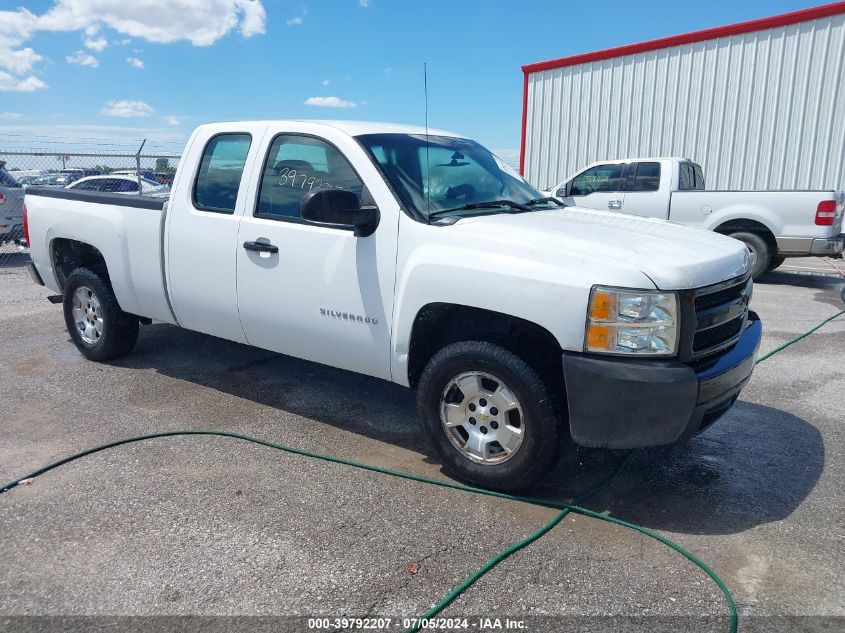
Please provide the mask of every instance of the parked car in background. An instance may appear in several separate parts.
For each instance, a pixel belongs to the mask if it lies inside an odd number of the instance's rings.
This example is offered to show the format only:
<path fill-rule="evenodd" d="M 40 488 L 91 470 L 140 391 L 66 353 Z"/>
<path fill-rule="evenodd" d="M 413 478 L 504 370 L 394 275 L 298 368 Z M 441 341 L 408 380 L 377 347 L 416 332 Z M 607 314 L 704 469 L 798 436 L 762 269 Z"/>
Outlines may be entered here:
<path fill-rule="evenodd" d="M 135 176 L 110 174 L 106 175 L 85 177 L 70 184 L 65 188 L 74 190 L 126 194 L 139 194 L 139 179 Z M 140 194 L 160 196 L 169 194 L 170 188 L 153 180 L 140 178 Z"/>
<path fill-rule="evenodd" d="M 139 172 L 134 169 L 125 169 L 123 170 L 116 170 L 109 172 L 109 175 L 126 175 L 138 178 L 137 177 Z M 140 170 L 140 176 L 145 179 L 152 181 L 158 181 L 156 173 L 150 170 Z"/>
<path fill-rule="evenodd" d="M 706 190 L 702 168 L 687 158 L 670 157 L 666 158 L 633 158 L 593 163 L 547 192 L 570 205 L 663 219 L 718 232 L 745 241 L 755 258 L 753 273 L 754 278 L 776 268 L 788 257 L 819 255 L 841 257 L 845 243 L 845 235 L 841 234 L 843 214 L 845 210 L 845 192 L 830 190 L 804 191 L 731 191 Z"/>
<path fill-rule="evenodd" d="M 155 179 L 161 184 L 172 186 L 175 172 L 155 172 Z"/>
<path fill-rule="evenodd" d="M 475 485 L 508 490 L 525 489 L 556 463 L 561 438 L 592 447 L 631 448 L 683 442 L 711 425 L 733 405 L 752 372 L 763 327 L 749 307 L 751 255 L 742 243 L 721 235 L 657 220 L 568 207 L 540 194 L 506 164 L 476 142 L 459 135 L 417 127 L 361 122 L 269 121 L 213 124 L 199 127 L 189 140 L 170 201 L 66 189 L 28 188 L 26 202 L 32 279 L 63 295 L 64 317 L 71 338 L 83 356 L 99 362 L 126 354 L 134 347 L 140 324 L 156 320 L 417 388 L 420 422 L 447 470 Z"/>
<path fill-rule="evenodd" d="M 20 180 L 21 183 L 24 187 L 35 186 L 66 187 L 70 181 L 69 177 L 65 174 L 55 173 L 46 173 L 39 176 L 25 177 Z"/>
<path fill-rule="evenodd" d="M 23 215 L 24 187 L 2 167 L 0 167 L 0 243 L 20 239 L 22 232 Z"/>

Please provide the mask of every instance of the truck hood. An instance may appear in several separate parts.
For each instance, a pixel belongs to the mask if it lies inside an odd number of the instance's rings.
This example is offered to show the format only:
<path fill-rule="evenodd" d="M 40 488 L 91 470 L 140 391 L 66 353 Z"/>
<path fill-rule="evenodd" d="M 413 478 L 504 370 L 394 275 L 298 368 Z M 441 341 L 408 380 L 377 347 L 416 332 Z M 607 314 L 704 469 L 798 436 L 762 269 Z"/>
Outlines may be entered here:
<path fill-rule="evenodd" d="M 751 257 L 744 243 L 730 237 L 661 220 L 575 207 L 513 214 L 502 214 L 465 218 L 456 223 L 453 228 L 472 233 L 474 237 L 500 242 L 514 255 L 520 251 L 568 254 L 596 260 L 599 266 L 603 259 L 637 270 L 648 276 L 658 289 L 673 290 L 696 288 L 713 284 L 745 274 L 750 267 Z"/>

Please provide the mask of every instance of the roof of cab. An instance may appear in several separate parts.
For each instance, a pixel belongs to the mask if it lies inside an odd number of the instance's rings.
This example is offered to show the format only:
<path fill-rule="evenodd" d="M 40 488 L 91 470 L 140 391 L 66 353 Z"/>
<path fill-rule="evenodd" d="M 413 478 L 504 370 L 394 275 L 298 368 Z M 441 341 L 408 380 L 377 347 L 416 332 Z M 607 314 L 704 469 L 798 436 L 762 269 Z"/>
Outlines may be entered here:
<path fill-rule="evenodd" d="M 305 123 L 333 127 L 351 136 L 357 136 L 367 134 L 382 134 L 389 133 L 423 135 L 427 133 L 433 136 L 444 136 L 462 138 L 466 138 L 464 135 L 442 130 L 418 126 L 379 122 L 334 120 L 286 119 L 284 120 L 272 120 L 252 121 L 248 123 L 264 124 L 276 126 L 286 123 Z"/>

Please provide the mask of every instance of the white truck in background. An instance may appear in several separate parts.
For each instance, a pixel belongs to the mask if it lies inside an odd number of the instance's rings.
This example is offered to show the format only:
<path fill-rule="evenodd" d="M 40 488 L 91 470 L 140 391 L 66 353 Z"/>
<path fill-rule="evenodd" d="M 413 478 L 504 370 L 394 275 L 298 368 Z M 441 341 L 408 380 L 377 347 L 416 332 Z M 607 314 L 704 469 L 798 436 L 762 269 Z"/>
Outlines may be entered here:
<path fill-rule="evenodd" d="M 743 244 L 727 237 L 662 221 L 573 208 L 541 195 L 507 165 L 477 143 L 459 135 L 422 128 L 358 122 L 262 121 L 200 125 L 183 152 L 169 200 L 45 187 L 27 188 L 23 226 L 31 247 L 33 280 L 59 293 L 70 338 L 85 357 L 101 362 L 131 352 L 142 324 L 155 320 L 417 388 L 418 415 L 445 469 L 476 485 L 512 491 L 529 486 L 554 466 L 562 437 L 587 446 L 621 448 L 663 445 L 683 441 L 707 428 L 732 406 L 752 372 L 762 324 L 749 308 L 751 256 Z"/>
<path fill-rule="evenodd" d="M 778 267 L 788 257 L 815 255 L 841 257 L 845 243 L 845 235 L 841 234 L 845 197 L 843 191 L 826 190 L 810 191 L 726 191 L 706 190 L 702 167 L 686 158 L 671 157 L 667 158 L 635 158 L 594 162 L 547 192 L 569 205 L 663 219 L 732 236 L 745 242 L 755 256 L 753 274 L 755 278 Z"/>

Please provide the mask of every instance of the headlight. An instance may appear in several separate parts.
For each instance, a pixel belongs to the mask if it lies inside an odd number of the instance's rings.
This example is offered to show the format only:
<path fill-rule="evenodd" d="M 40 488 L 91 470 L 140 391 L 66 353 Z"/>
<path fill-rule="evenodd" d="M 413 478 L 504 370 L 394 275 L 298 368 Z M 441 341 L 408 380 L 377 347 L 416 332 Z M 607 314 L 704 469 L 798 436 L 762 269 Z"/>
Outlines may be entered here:
<path fill-rule="evenodd" d="M 618 289 L 594 286 L 591 292 L 584 346 L 586 351 L 600 353 L 642 355 L 672 355 L 676 353 L 678 337 L 678 299 L 676 293 L 655 291 Z"/>

